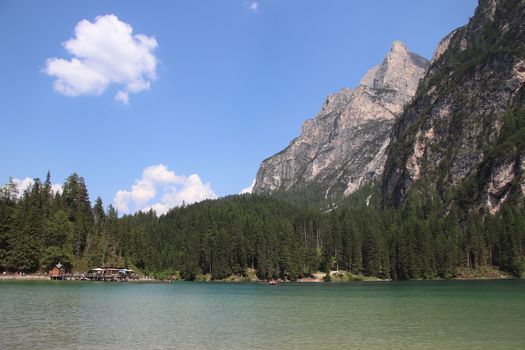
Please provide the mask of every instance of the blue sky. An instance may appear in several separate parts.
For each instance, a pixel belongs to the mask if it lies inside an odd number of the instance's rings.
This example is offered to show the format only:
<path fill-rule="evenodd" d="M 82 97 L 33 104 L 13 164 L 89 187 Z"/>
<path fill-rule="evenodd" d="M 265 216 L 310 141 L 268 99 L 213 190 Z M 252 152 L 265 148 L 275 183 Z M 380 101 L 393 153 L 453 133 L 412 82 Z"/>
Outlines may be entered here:
<path fill-rule="evenodd" d="M 0 40 L 2 47 L 0 58 L 0 117 L 2 128 L 0 143 L 0 184 L 10 178 L 43 177 L 50 169 L 53 182 L 60 183 L 74 171 L 86 179 L 92 200 L 99 194 L 106 205 L 120 198 L 121 212 L 152 206 L 162 212 L 168 204 L 236 193 L 250 185 L 262 160 L 281 150 L 298 134 L 303 121 L 315 115 L 328 94 L 356 85 L 367 69 L 381 62 L 394 40 L 404 41 L 410 50 L 430 58 L 439 40 L 450 31 L 466 23 L 473 14 L 477 0 L 400 1 L 300 0 L 119 1 L 50 1 L 0 0 Z M 104 41 L 121 39 L 110 34 L 113 23 L 131 29 L 128 43 L 135 52 Z M 70 65 L 74 57 L 80 61 L 82 75 Z M 105 49 L 120 54 L 102 61 Z M 80 40 L 77 34 L 87 34 L 95 32 L 89 41 Z M 106 20 L 106 25 L 96 21 L 97 16 Z M 85 19 L 82 29 L 76 26 Z M 63 84 L 54 85 L 59 77 Z M 63 44 L 72 39 L 70 46 Z"/>

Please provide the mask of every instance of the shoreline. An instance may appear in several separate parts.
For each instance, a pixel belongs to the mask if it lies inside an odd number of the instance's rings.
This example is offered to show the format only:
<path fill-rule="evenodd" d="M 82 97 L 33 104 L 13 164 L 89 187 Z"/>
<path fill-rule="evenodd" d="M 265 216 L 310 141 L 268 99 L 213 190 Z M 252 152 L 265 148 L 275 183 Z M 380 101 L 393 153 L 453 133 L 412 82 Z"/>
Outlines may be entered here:
<path fill-rule="evenodd" d="M 329 281 L 309 279 L 308 280 L 302 279 L 295 281 L 291 281 L 281 282 L 281 284 L 317 284 L 321 283 L 332 284 L 347 284 L 369 282 L 377 283 L 394 282 L 407 282 L 430 281 L 460 281 L 503 280 L 519 280 L 524 278 L 518 278 L 503 275 L 499 276 L 459 277 L 449 278 L 421 279 L 402 280 L 390 280 L 370 279 L 347 281 Z M 141 278 L 136 280 L 117 282 L 118 283 L 165 283 L 165 284 L 181 282 L 214 283 L 243 284 L 266 284 L 269 282 L 262 280 L 255 281 L 245 280 L 241 281 L 223 280 L 186 281 L 182 280 L 159 280 L 152 278 Z M 36 274 L 16 275 L 18 274 L 8 274 L 4 275 L 0 275 L 0 281 L 52 281 L 49 276 Z M 85 281 L 75 280 L 74 282 L 95 282 L 93 281 Z M 72 282 L 69 280 L 63 280 L 65 281 Z"/>
<path fill-rule="evenodd" d="M 0 281 L 52 281 L 50 277 L 44 274 L 26 274 L 22 275 L 18 274 L 2 274 L 0 277 Z M 123 283 L 165 283 L 164 281 L 153 279 L 155 278 L 140 278 L 136 280 L 126 281 L 120 281 Z M 69 280 L 62 280 L 60 281 L 77 282 L 95 282 L 93 281 Z"/>

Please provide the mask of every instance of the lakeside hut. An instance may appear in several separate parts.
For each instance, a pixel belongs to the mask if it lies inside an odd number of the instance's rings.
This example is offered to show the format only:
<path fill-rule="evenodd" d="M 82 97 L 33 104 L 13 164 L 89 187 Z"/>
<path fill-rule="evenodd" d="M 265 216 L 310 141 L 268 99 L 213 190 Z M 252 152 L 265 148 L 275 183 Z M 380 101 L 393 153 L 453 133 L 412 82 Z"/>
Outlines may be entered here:
<path fill-rule="evenodd" d="M 48 276 L 49 276 L 51 280 L 64 280 L 66 277 L 66 273 L 64 268 L 62 264 L 60 262 L 53 267 L 53 268 L 48 271 Z"/>

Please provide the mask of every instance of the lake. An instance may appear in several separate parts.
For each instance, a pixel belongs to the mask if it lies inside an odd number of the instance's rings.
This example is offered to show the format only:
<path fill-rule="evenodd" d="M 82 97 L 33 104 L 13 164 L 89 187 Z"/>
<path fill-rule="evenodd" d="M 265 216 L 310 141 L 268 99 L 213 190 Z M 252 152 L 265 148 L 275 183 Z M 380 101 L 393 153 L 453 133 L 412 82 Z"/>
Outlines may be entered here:
<path fill-rule="evenodd" d="M 446 281 L 368 282 L 344 284 L 282 284 L 275 287 L 262 284 L 197 283 L 145 284 L 60 281 L 34 282 L 0 281 L 0 349 L 208 349 L 525 349 L 525 280 L 501 280 L 497 281 Z"/>

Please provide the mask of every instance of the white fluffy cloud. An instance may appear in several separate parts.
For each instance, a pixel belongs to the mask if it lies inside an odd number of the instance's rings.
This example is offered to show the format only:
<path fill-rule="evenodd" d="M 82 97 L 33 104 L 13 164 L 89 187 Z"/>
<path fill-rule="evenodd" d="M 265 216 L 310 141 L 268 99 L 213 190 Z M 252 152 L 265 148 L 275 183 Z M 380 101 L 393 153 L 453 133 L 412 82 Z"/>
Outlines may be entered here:
<path fill-rule="evenodd" d="M 24 178 L 25 179 L 12 178 L 12 182 L 15 184 L 18 191 L 18 195 L 21 196 L 27 189 L 33 185 L 34 181 L 34 180 L 28 177 Z"/>
<path fill-rule="evenodd" d="M 51 184 L 51 189 L 53 193 L 60 193 L 60 195 L 63 191 L 63 187 L 62 184 Z"/>
<path fill-rule="evenodd" d="M 193 174 L 188 176 L 178 175 L 168 169 L 165 165 L 161 164 L 145 168 L 140 179 L 136 180 L 129 191 L 125 190 L 121 190 L 117 192 L 113 200 L 114 206 L 122 213 L 128 213 L 141 210 L 146 211 L 153 209 L 159 214 L 163 214 L 173 207 L 193 203 L 207 199 L 217 198 L 209 183 L 203 183 L 197 174 Z M 156 200 L 153 204 L 149 202 Z"/>
<path fill-rule="evenodd" d="M 244 3 L 244 5 L 249 11 L 253 13 L 257 13 L 259 9 L 259 5 L 258 1 L 248 1 Z"/>
<path fill-rule="evenodd" d="M 254 185 L 255 185 L 255 179 L 254 179 L 249 187 L 245 188 L 241 190 L 240 194 L 251 193 L 252 193 Z"/>
<path fill-rule="evenodd" d="M 156 70 L 157 60 L 153 52 L 158 45 L 155 38 L 140 34 L 132 35 L 133 28 L 128 24 L 119 20 L 116 15 L 106 15 L 96 17 L 95 21 L 82 20 L 75 26 L 75 37 L 63 43 L 64 48 L 73 56 L 70 60 L 59 58 L 48 58 L 44 69 L 45 73 L 55 78 L 53 85 L 56 91 L 67 96 L 92 95 L 101 95 L 112 83 L 121 87 L 115 96 L 115 100 L 125 104 L 129 103 L 129 93 L 136 93 L 150 89 L 151 80 L 156 79 Z"/>
<path fill-rule="evenodd" d="M 34 179 L 27 177 L 23 178 L 25 179 L 11 178 L 12 182 L 16 185 L 19 198 L 23 195 L 24 191 L 31 187 L 34 183 Z M 54 193 L 62 193 L 64 187 L 60 184 L 51 184 L 51 191 Z"/>
<path fill-rule="evenodd" d="M 123 91 L 118 91 L 115 95 L 114 97 L 115 101 L 125 104 L 129 104 L 129 95 L 127 92 Z"/>

